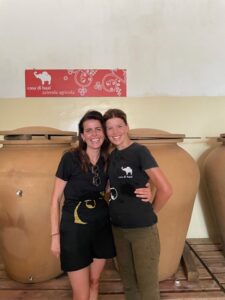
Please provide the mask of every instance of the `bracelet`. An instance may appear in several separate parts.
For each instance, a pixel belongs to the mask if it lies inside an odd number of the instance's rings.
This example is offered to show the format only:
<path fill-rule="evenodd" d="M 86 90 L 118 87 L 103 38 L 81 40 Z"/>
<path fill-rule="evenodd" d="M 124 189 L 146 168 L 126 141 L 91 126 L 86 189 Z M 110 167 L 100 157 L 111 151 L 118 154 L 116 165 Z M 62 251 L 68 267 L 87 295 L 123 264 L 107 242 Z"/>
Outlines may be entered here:
<path fill-rule="evenodd" d="M 49 236 L 51 236 L 59 235 L 59 232 L 55 232 L 57 233 L 53 233 Z"/>

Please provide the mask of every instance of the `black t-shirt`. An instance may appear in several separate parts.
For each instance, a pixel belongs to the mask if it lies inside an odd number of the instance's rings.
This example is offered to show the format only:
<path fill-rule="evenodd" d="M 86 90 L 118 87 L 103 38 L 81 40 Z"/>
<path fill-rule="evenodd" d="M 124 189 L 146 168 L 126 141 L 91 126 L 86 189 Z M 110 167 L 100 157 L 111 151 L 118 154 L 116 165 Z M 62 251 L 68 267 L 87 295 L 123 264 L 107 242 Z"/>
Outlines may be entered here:
<path fill-rule="evenodd" d="M 100 157 L 96 165 L 98 169 L 97 171 L 100 179 L 98 187 L 93 182 L 93 178 L 95 175 L 93 172 L 91 163 L 87 172 L 82 171 L 78 157 L 77 152 L 70 151 L 65 153 L 62 157 L 60 162 L 55 176 L 67 182 L 64 191 L 64 199 L 63 211 L 74 212 L 74 208 L 78 207 L 79 209 L 78 213 L 82 220 L 88 221 L 92 219 L 104 217 L 108 215 L 108 206 L 104 198 L 104 194 L 107 181 L 107 175 L 104 169 L 104 159 Z M 97 204 L 90 201 L 88 200 L 95 200 Z"/>
<path fill-rule="evenodd" d="M 158 167 L 157 163 L 147 148 L 143 145 L 136 143 L 132 143 L 130 146 L 122 150 L 114 149 L 110 155 L 109 172 L 109 177 L 111 192 L 111 198 L 109 206 L 111 223 L 116 226 L 127 228 L 143 227 L 152 225 L 157 222 L 157 217 L 154 213 L 150 202 L 144 202 L 134 194 L 134 189 L 141 187 L 145 187 L 146 183 L 148 182 L 149 178 L 145 171 L 150 168 Z"/>

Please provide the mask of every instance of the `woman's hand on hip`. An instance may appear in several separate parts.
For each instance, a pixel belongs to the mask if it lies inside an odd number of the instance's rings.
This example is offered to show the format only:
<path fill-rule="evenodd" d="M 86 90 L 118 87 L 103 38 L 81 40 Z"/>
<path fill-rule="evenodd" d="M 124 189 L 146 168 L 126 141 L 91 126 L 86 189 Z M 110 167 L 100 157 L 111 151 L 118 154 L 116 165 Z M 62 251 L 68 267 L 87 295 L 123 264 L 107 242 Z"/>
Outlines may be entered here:
<path fill-rule="evenodd" d="M 141 200 L 145 202 L 150 202 L 151 204 L 152 200 L 152 194 L 151 190 L 150 185 L 148 182 L 145 187 L 141 188 L 139 188 L 135 189 L 134 193 L 137 195 L 135 196 L 141 199 Z"/>

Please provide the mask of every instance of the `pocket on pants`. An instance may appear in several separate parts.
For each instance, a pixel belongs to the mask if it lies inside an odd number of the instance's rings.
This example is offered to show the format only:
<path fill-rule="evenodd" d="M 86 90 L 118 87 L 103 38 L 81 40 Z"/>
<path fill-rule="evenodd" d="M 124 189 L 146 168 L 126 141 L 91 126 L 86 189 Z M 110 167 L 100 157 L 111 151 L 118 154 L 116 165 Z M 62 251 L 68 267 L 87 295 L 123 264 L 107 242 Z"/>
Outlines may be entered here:
<path fill-rule="evenodd" d="M 157 225 L 156 224 L 152 226 L 151 226 L 153 230 L 153 233 L 154 237 L 157 250 L 158 255 L 160 255 L 160 241 L 158 229 Z"/>
<path fill-rule="evenodd" d="M 146 235 L 146 240 L 147 244 L 146 247 L 147 247 L 146 251 L 148 251 L 149 258 L 155 260 L 159 260 L 160 252 L 160 242 L 158 230 L 157 225 L 153 225 L 153 226 L 147 228 Z"/>

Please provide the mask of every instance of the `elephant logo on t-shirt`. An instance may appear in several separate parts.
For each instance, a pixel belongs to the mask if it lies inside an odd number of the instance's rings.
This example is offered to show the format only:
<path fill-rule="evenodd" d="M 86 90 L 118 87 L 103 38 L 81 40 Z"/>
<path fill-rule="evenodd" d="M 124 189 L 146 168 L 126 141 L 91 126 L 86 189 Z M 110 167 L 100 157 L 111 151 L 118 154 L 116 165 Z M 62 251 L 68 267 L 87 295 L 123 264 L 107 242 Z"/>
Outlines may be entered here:
<path fill-rule="evenodd" d="M 132 177 L 133 172 L 131 168 L 128 166 L 126 167 L 121 167 L 121 168 L 126 174 L 126 176 L 131 175 Z"/>

